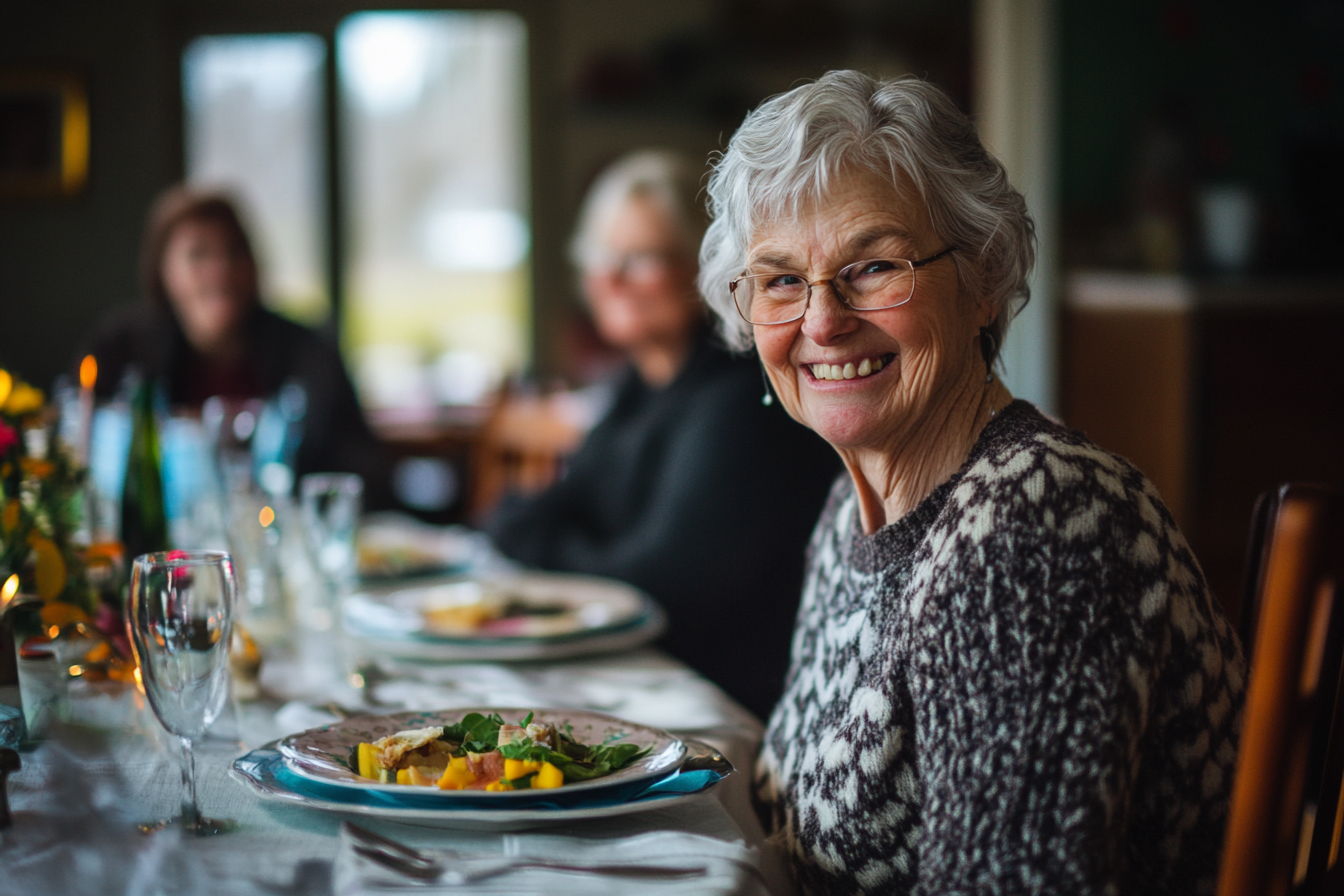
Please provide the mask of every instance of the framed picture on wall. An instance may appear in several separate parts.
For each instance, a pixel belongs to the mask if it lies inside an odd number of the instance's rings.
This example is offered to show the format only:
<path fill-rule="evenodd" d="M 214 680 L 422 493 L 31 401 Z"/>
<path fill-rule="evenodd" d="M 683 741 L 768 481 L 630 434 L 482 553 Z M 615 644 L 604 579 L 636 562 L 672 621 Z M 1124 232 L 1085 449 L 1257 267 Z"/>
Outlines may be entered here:
<path fill-rule="evenodd" d="M 89 163 L 89 107 L 83 78 L 73 70 L 0 67 L 0 199 L 69 197 L 80 193 L 87 183 Z"/>

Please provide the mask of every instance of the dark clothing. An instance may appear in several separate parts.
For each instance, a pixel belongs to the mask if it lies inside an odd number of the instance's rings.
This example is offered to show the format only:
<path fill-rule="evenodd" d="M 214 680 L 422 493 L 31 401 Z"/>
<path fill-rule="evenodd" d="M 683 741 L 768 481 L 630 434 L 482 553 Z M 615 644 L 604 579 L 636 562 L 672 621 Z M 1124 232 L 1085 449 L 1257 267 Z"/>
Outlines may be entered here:
<path fill-rule="evenodd" d="M 560 481 L 539 496 L 507 498 L 484 526 L 505 554 L 539 568 L 604 575 L 630 582 L 653 595 L 669 613 L 669 629 L 662 643 L 669 651 L 722 686 L 741 703 L 764 718 L 780 693 L 802 577 L 805 544 L 840 465 L 836 455 L 822 439 L 791 420 L 780 406 L 764 407 L 761 370 L 755 361 L 731 356 L 705 339 L 698 343 L 674 381 L 660 389 L 649 388 L 632 369 L 625 374 L 611 412 L 596 426 Z"/>
<path fill-rule="evenodd" d="M 246 355 L 239 364 L 223 369 L 210 365 L 191 347 L 174 317 L 166 308 L 147 303 L 119 309 L 102 320 L 78 355 L 94 354 L 99 370 L 95 391 L 102 400 L 115 394 L 127 369 L 137 367 L 142 375 L 163 383 L 171 405 L 198 409 L 205 399 L 216 394 L 234 398 L 268 398 L 288 382 L 299 382 L 306 392 L 307 405 L 295 461 L 295 476 L 322 471 L 355 472 L 365 479 L 365 506 L 375 508 L 390 504 L 388 465 L 381 448 L 367 424 L 335 345 L 304 327 L 258 306 L 247 323 Z"/>

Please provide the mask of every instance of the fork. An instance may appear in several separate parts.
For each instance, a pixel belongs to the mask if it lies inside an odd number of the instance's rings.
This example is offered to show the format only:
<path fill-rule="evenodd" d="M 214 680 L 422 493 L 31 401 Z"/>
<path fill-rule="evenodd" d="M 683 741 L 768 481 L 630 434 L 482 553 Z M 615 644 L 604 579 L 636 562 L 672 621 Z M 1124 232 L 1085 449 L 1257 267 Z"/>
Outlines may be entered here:
<path fill-rule="evenodd" d="M 666 866 L 609 863 L 575 865 L 550 861 L 526 859 L 500 859 L 487 866 L 469 870 L 450 868 L 434 857 L 381 836 L 347 821 L 341 825 L 354 839 L 364 842 L 352 844 L 356 854 L 411 879 L 437 882 L 450 885 L 465 885 L 525 869 L 543 869 L 573 873 L 595 874 L 643 879 L 679 880 L 702 877 L 709 873 L 704 866 L 674 868 Z"/>

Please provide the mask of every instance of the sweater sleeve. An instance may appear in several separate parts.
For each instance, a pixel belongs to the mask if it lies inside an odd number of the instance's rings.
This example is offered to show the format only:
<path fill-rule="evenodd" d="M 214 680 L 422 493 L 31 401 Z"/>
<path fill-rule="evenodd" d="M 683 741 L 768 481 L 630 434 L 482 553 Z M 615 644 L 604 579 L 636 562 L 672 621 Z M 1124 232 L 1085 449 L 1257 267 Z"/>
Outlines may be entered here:
<path fill-rule="evenodd" d="M 960 518 L 942 550 L 953 561 L 925 585 L 927 596 L 916 626 L 911 677 L 924 816 L 918 853 L 920 894 L 981 893 L 1096 894 L 1132 891 L 1144 864 L 1165 851 L 1193 856 L 1178 843 L 1153 842 L 1146 858 L 1140 808 L 1132 805 L 1136 779 L 1144 775 L 1192 781 L 1196 806 L 1211 770 L 1231 776 L 1229 753 L 1180 742 L 1182 731 L 1216 731 L 1228 742 L 1236 736 L 1230 716 L 1218 728 L 1193 721 L 1226 683 L 1222 670 L 1200 665 L 1198 645 L 1172 647 L 1171 638 L 1209 628 L 1183 623 L 1209 609 L 1207 591 L 1173 524 L 1144 494 L 1147 487 L 1138 472 L 1044 463 L 1036 474 L 1015 480 L 1010 500 L 978 508 L 970 484 L 952 503 Z M 1170 726 L 1161 758 L 1143 755 L 1139 746 L 1147 725 Z M 1191 702 L 1167 706 L 1153 696 L 1162 692 L 1184 694 Z M 1175 771 L 1154 766 L 1184 756 L 1188 766 Z M 1169 668 L 1172 653 L 1190 668 Z"/>

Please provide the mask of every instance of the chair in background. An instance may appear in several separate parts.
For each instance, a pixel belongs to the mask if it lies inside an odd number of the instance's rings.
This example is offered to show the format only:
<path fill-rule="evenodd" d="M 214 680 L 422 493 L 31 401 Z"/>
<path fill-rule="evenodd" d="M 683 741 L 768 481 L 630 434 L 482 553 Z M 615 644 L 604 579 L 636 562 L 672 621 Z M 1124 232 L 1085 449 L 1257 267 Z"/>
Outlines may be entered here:
<path fill-rule="evenodd" d="M 1344 865 L 1339 860 L 1344 808 L 1340 787 L 1344 778 L 1344 689 L 1340 688 L 1344 662 L 1344 596 L 1338 588 L 1344 571 L 1344 498 L 1339 491 L 1319 486 L 1290 484 L 1259 502 L 1248 562 L 1248 600 L 1243 602 L 1244 625 L 1253 626 L 1250 673 L 1243 730 L 1218 887 L 1219 896 L 1264 896 L 1344 893 Z"/>
<path fill-rule="evenodd" d="M 469 504 L 470 518 L 479 519 L 508 491 L 534 492 L 543 489 L 556 479 L 562 470 L 564 459 L 578 447 L 586 432 L 586 428 L 565 413 L 561 404 L 547 397 L 514 395 L 506 391 L 500 397 L 477 438 L 472 457 L 472 481 Z"/>

